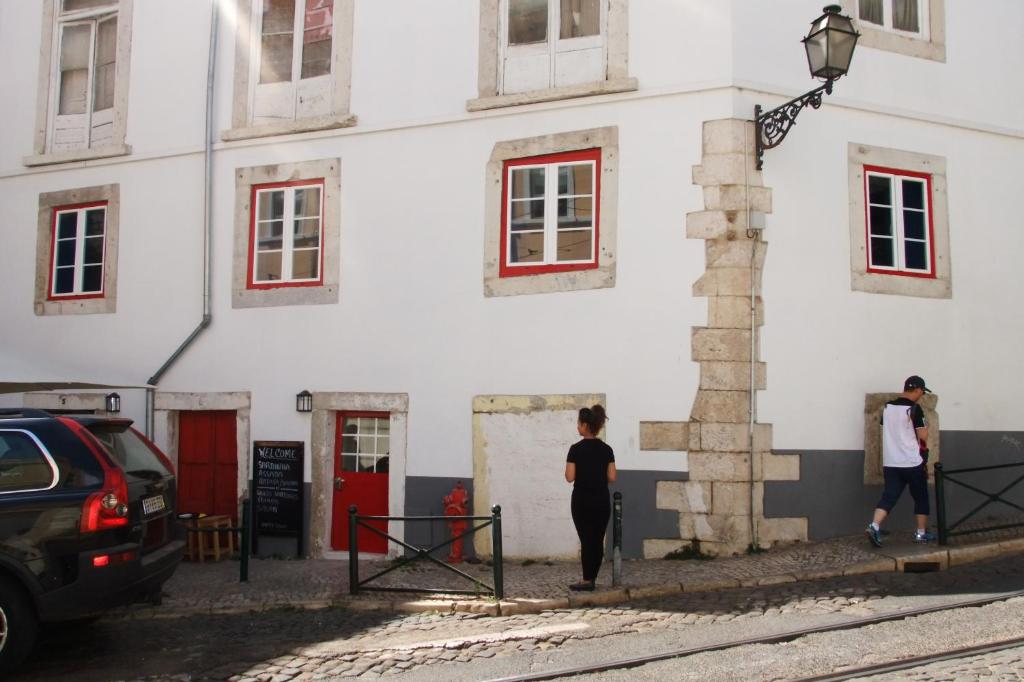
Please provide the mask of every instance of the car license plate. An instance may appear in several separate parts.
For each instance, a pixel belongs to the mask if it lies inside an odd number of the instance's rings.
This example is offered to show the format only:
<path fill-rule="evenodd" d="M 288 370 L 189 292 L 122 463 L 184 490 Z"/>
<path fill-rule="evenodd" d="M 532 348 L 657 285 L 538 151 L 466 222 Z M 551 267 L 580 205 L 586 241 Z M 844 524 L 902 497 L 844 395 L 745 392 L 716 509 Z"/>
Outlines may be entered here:
<path fill-rule="evenodd" d="M 164 499 L 162 495 L 157 495 L 157 496 L 146 498 L 142 500 L 142 505 L 144 514 L 148 515 L 165 509 L 166 508 Z"/>

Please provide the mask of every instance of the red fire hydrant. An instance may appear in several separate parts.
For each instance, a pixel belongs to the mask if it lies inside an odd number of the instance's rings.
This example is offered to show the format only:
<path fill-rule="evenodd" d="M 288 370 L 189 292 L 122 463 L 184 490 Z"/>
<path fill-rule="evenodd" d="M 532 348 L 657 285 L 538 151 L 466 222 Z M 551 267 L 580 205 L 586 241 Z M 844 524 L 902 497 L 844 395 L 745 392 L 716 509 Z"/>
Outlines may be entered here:
<path fill-rule="evenodd" d="M 445 508 L 444 515 L 452 517 L 466 516 L 469 496 L 462 481 L 458 481 L 452 491 L 442 499 Z M 451 543 L 449 555 L 446 562 L 453 564 L 463 562 L 463 538 L 458 538 Z M 452 537 L 458 536 L 468 528 L 469 522 L 464 519 L 453 519 L 446 522 Z"/>

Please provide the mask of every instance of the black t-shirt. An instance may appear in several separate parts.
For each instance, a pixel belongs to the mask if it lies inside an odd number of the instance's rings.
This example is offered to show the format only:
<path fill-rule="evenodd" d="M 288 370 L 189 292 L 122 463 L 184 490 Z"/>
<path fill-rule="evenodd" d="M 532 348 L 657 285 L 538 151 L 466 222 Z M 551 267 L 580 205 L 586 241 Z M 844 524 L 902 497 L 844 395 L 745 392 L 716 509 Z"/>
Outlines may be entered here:
<path fill-rule="evenodd" d="M 576 471 L 574 488 L 599 492 L 608 491 L 607 468 L 609 463 L 614 461 L 614 454 L 611 447 L 599 439 L 582 439 L 570 447 L 566 461 L 576 464 Z"/>

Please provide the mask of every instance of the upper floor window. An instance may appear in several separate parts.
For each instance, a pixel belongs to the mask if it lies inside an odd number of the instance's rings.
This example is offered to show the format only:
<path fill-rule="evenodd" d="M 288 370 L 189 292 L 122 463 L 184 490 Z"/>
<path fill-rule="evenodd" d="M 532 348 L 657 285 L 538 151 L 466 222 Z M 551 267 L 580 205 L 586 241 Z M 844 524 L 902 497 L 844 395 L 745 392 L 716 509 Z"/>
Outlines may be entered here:
<path fill-rule="evenodd" d="M 74 297 L 99 297 L 103 296 L 105 237 L 107 203 L 103 201 L 54 209 L 53 253 L 49 295 L 51 299 Z"/>
<path fill-rule="evenodd" d="M 597 267 L 599 183 L 600 148 L 582 151 L 506 161 L 504 174 L 501 277 L 584 269 Z"/>
<path fill-rule="evenodd" d="M 253 288 L 298 285 L 319 285 L 321 281 L 321 265 L 322 243 L 321 228 L 323 213 L 323 180 L 315 180 L 253 186 L 253 206 L 249 286 Z"/>
<path fill-rule="evenodd" d="M 866 22 L 891 31 L 900 32 L 927 39 L 928 35 L 928 3 L 924 0 L 858 0 L 858 17 L 861 22 Z"/>
<path fill-rule="evenodd" d="M 469 111 L 591 95 L 636 90 L 637 80 L 628 76 L 628 0 L 480 0 L 479 98 L 466 104 Z"/>
<path fill-rule="evenodd" d="M 933 231 L 929 201 L 931 193 L 931 175 L 920 173 L 867 166 L 864 170 L 867 213 L 867 229 L 870 241 L 868 271 L 873 272 L 934 277 Z"/>
<path fill-rule="evenodd" d="M 39 123 L 35 148 L 36 156 L 25 160 L 28 165 L 66 161 L 128 153 L 124 141 L 127 94 L 127 66 L 130 44 L 131 0 L 49 0 L 44 5 L 48 14 L 44 29 L 40 84 L 46 91 L 40 100 Z"/>
<path fill-rule="evenodd" d="M 354 0 L 239 0 L 239 13 L 236 40 L 235 81 L 235 105 L 231 129 L 222 135 L 226 140 L 349 126 L 356 122 L 348 113 L 352 23 Z"/>

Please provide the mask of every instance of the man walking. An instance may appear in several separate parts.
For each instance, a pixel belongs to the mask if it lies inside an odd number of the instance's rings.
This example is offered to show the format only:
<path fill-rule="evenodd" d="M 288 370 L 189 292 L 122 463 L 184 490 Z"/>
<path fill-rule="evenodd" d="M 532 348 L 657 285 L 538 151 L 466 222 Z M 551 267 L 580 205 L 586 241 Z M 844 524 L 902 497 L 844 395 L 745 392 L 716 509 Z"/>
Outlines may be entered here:
<path fill-rule="evenodd" d="M 905 487 L 909 487 L 914 503 L 914 512 L 917 523 L 914 542 L 925 543 L 936 538 L 926 530 L 929 506 L 927 463 L 927 441 L 928 429 L 919 400 L 929 390 L 921 377 L 914 375 L 906 379 L 901 396 L 885 404 L 881 417 L 882 431 L 884 490 L 873 517 L 865 532 L 871 544 L 881 548 L 880 526 L 900 497 Z"/>

